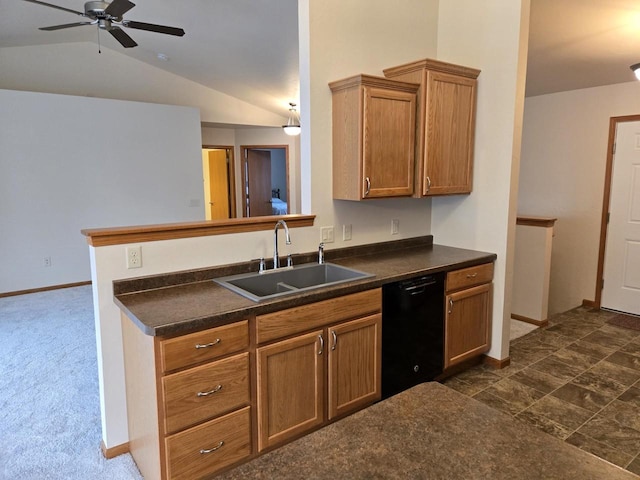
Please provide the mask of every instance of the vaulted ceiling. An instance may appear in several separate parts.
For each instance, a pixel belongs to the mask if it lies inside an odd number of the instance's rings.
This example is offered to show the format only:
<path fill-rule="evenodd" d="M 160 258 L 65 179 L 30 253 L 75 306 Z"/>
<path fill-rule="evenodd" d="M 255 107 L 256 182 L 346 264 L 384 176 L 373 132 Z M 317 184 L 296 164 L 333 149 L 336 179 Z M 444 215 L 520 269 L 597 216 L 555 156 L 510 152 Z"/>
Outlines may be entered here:
<path fill-rule="evenodd" d="M 99 40 L 103 46 L 113 49 L 137 59 L 284 116 L 288 102 L 299 98 L 297 0 L 191 0 L 184 2 L 169 0 L 137 0 L 137 5 L 124 16 L 130 20 L 181 27 L 187 32 L 183 38 L 139 30 L 126 30 L 138 43 L 139 47 L 124 49 L 105 31 L 100 32 Z M 628 66 L 640 62 L 640 2 L 636 0 L 531 0 L 531 13 L 527 84 L 527 96 L 633 81 L 634 77 Z M 98 29 L 94 26 L 84 26 L 53 31 L 39 31 L 38 27 L 77 22 L 80 18 L 71 13 L 19 0 L 2 0 L 0 4 L 0 47 L 21 46 L 73 42 L 98 42 Z M 50 0 L 55 4 L 74 10 L 83 10 L 83 0 Z M 157 58 L 160 53 L 169 58 L 166 62 Z"/>

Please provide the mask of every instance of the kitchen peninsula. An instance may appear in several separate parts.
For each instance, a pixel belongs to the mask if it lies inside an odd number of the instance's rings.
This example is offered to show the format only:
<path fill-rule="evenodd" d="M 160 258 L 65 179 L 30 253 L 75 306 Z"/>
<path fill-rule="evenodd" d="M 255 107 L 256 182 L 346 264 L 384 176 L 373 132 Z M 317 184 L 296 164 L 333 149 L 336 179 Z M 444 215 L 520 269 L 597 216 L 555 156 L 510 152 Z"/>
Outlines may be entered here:
<path fill-rule="evenodd" d="M 490 309 L 494 254 L 432 244 L 432 236 L 327 251 L 326 261 L 373 275 L 366 278 L 314 288 L 256 302 L 222 287 L 211 279 L 258 270 L 257 261 L 114 282 L 115 301 L 122 311 L 122 320 L 130 442 L 130 450 L 143 474 L 151 478 L 202 478 L 258 456 L 375 403 L 381 398 L 382 291 L 387 284 L 433 273 L 447 279 L 447 315 L 443 322 L 456 324 L 458 331 L 447 329 L 444 352 L 451 364 L 478 357 L 489 349 Z M 317 253 L 294 255 L 294 266 L 317 261 Z"/>

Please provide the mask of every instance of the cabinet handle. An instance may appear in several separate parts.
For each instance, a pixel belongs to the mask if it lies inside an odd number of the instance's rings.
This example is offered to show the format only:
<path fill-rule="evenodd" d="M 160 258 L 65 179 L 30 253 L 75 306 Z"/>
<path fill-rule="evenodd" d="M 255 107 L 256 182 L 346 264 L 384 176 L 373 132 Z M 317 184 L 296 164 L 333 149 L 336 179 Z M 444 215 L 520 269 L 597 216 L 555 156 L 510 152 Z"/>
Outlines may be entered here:
<path fill-rule="evenodd" d="M 365 197 L 369 195 L 371 186 L 370 178 L 369 177 L 365 177 L 365 180 L 366 186 L 364 195 Z"/>
<path fill-rule="evenodd" d="M 224 444 L 224 441 L 220 441 L 217 446 L 214 447 L 210 449 L 202 449 L 200 450 L 200 454 L 208 454 L 216 451 L 221 448 Z"/>
<path fill-rule="evenodd" d="M 197 349 L 208 348 L 218 344 L 222 341 L 220 340 L 222 339 L 218 338 L 214 341 L 206 344 L 196 344 L 195 347 Z"/>
<path fill-rule="evenodd" d="M 466 277 L 467 278 L 471 279 L 477 277 L 477 272 L 472 274 L 467 274 Z"/>
<path fill-rule="evenodd" d="M 429 192 L 431 188 L 431 181 L 429 176 L 426 177 L 427 183 L 427 187 L 426 191 Z"/>
<path fill-rule="evenodd" d="M 453 307 L 453 300 L 451 297 L 449 300 L 449 308 L 448 312 L 449 314 L 452 313 Z"/>
<path fill-rule="evenodd" d="M 318 352 L 318 355 L 322 355 L 323 354 L 324 346 L 324 340 L 322 334 L 318 335 L 318 336 L 320 343 L 320 348 Z"/>
<path fill-rule="evenodd" d="M 205 392 L 197 392 L 197 396 L 199 397 L 203 397 L 208 396 L 217 392 L 221 390 L 222 389 L 222 385 L 220 384 L 213 389 L 209 391 Z"/>
<path fill-rule="evenodd" d="M 333 329 L 331 332 L 333 339 L 333 344 L 331 348 L 332 352 L 333 351 L 336 349 L 337 345 L 337 335 L 335 331 Z"/>

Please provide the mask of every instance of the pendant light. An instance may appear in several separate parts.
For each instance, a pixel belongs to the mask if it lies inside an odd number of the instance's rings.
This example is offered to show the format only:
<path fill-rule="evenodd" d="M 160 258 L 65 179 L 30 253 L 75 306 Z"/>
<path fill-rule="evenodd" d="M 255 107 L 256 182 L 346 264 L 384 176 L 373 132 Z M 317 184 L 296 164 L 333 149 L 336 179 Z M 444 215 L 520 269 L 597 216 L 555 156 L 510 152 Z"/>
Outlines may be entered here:
<path fill-rule="evenodd" d="M 638 64 L 631 65 L 630 68 L 634 73 L 637 79 L 640 80 L 640 63 L 636 63 Z"/>
<path fill-rule="evenodd" d="M 301 130 L 300 125 L 299 116 L 297 112 L 295 103 L 289 103 L 290 107 L 289 112 L 290 112 L 288 121 L 287 125 L 283 125 L 284 133 L 291 136 L 296 136 L 300 134 Z"/>

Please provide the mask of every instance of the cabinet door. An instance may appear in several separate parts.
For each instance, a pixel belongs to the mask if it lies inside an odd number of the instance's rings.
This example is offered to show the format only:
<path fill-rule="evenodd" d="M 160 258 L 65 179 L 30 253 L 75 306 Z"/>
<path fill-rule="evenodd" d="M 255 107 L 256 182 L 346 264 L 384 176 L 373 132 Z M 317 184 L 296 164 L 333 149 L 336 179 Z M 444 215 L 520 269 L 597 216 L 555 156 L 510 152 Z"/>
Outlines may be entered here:
<path fill-rule="evenodd" d="M 257 374 L 258 446 L 260 451 L 268 447 L 282 443 L 322 423 L 324 403 L 324 343 L 323 331 L 319 330 L 314 332 L 265 346 L 257 349 Z"/>
<path fill-rule="evenodd" d="M 439 72 L 427 71 L 426 116 L 426 134 L 423 179 L 423 195 L 471 193 L 472 185 L 473 148 L 475 125 L 476 82 L 477 80 Z"/>
<path fill-rule="evenodd" d="M 328 394 L 329 404 L 329 418 L 331 419 L 344 413 L 356 410 L 381 398 L 381 314 L 376 314 L 329 328 L 328 333 L 329 351 L 328 355 L 329 369 Z"/>
<path fill-rule="evenodd" d="M 488 351 L 490 347 L 490 329 L 492 284 L 486 284 L 450 294 L 446 296 L 446 308 L 445 359 L 445 368 Z"/>
<path fill-rule="evenodd" d="M 414 93 L 403 92 L 365 86 L 364 91 L 362 166 L 362 198 L 409 196 L 413 195 L 415 157 L 414 159 L 416 97 Z"/>

